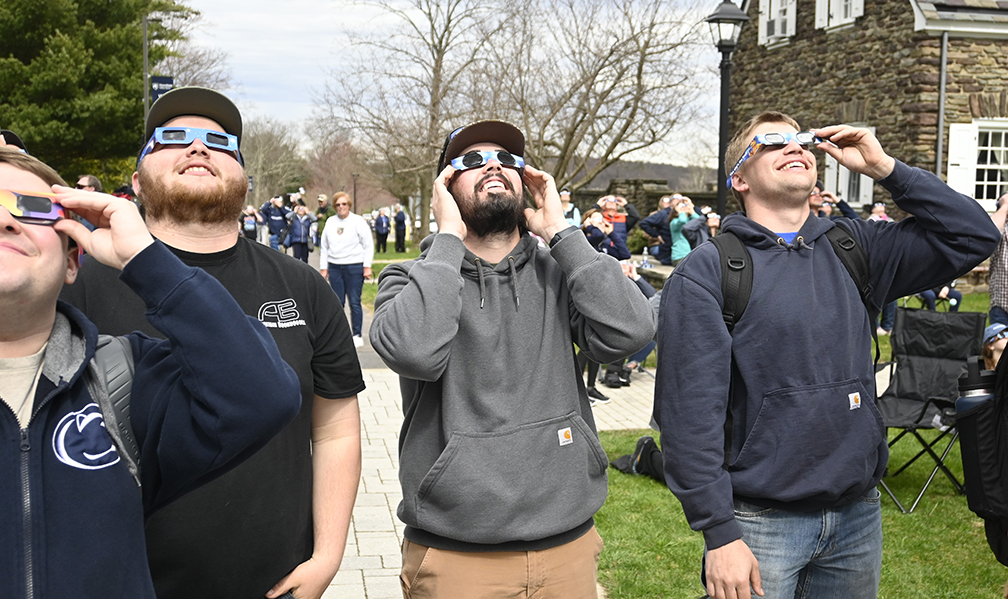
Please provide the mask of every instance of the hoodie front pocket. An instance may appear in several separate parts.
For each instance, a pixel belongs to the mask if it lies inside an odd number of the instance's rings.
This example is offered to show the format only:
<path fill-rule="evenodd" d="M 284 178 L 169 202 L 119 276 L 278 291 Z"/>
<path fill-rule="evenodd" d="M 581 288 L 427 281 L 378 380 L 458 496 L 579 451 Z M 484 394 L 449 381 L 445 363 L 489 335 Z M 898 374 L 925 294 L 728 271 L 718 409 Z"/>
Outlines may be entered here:
<path fill-rule="evenodd" d="M 573 412 L 567 415 L 495 432 L 475 433 L 453 432 L 444 450 L 422 481 L 415 499 L 417 526 L 432 533 L 467 542 L 489 544 L 518 540 L 536 540 L 571 530 L 587 521 L 605 501 L 607 458 L 595 435 L 579 415 Z"/>
<path fill-rule="evenodd" d="M 885 436 L 885 429 L 874 402 L 856 378 L 835 383 L 779 389 L 765 395 L 762 404 L 740 452 L 730 467 L 735 492 L 743 496 L 769 498 L 780 501 L 808 500 L 834 501 L 853 492 L 859 493 L 874 474 L 878 465 L 878 449 Z"/>

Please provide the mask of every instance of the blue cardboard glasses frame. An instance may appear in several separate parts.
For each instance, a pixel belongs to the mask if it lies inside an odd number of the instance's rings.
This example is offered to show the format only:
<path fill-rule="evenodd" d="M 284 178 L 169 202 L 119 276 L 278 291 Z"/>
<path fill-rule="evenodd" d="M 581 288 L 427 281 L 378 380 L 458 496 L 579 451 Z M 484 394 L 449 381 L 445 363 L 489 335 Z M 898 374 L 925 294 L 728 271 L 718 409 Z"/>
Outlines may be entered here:
<path fill-rule="evenodd" d="M 818 144 L 823 142 L 823 139 L 808 131 L 793 133 L 766 133 L 756 135 L 727 177 L 727 188 L 732 189 L 732 177 L 738 171 L 741 166 L 752 154 L 762 146 L 783 146 L 794 141 L 808 149 L 814 148 Z"/>
<path fill-rule="evenodd" d="M 157 127 L 141 153 L 137 161 L 137 165 L 154 149 L 157 144 L 166 145 L 181 145 L 188 146 L 198 139 L 208 148 L 231 153 L 243 167 L 243 160 L 238 147 L 238 141 L 236 136 L 222 132 L 205 129 L 188 127 Z"/>

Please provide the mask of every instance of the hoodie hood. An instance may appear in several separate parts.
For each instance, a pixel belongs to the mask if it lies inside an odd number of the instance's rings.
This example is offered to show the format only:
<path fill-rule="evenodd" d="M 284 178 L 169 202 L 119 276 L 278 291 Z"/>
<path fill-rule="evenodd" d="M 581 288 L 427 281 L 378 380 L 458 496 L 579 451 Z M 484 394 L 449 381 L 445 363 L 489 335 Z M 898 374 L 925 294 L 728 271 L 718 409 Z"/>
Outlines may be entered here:
<path fill-rule="evenodd" d="M 58 385 L 61 380 L 71 382 L 82 374 L 85 365 L 93 354 L 97 340 L 97 330 L 77 309 L 59 300 L 57 307 L 56 317 L 46 350 L 43 371 L 43 375 L 51 381 Z"/>
<path fill-rule="evenodd" d="M 818 239 L 834 226 L 833 221 L 827 218 L 818 218 L 809 211 L 807 218 L 800 228 L 791 244 L 786 244 L 777 233 L 772 231 L 750 219 L 743 212 L 736 212 L 725 217 L 722 224 L 722 231 L 732 231 L 745 245 L 762 250 L 770 249 L 776 246 L 791 249 L 799 249 L 803 246 L 807 247 Z"/>

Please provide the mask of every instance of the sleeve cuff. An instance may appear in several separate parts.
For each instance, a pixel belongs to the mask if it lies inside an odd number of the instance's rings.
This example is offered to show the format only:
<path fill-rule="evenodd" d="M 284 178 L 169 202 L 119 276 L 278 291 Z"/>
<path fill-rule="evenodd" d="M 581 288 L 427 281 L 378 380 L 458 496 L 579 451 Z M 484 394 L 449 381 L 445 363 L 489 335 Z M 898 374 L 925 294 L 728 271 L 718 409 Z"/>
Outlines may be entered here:
<path fill-rule="evenodd" d="M 716 549 L 734 541 L 742 538 L 741 529 L 733 516 L 733 518 L 703 531 L 706 548 L 708 550 Z"/>

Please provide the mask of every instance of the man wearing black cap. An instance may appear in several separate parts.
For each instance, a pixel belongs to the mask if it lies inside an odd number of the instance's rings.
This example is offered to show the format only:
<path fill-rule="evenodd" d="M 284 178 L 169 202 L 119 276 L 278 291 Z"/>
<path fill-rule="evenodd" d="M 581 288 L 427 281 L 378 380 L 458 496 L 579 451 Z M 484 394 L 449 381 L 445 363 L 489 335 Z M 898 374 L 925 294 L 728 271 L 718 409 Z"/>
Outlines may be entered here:
<path fill-rule="evenodd" d="M 597 562 L 602 544 L 593 526 L 593 515 L 605 501 L 607 460 L 597 438 L 589 400 L 577 367 L 574 343 L 593 360 L 608 364 L 646 346 L 656 326 L 651 305 L 611 257 L 595 252 L 579 229 L 566 222 L 553 177 L 523 163 L 524 137 L 518 129 L 500 121 L 483 121 L 454 131 L 446 141 L 433 191 L 432 208 L 439 232 L 423 241 L 419 259 L 386 267 L 381 273 L 370 337 L 373 348 L 400 377 L 405 418 L 400 443 L 400 477 L 403 493 L 397 516 L 406 524 L 401 582 L 406 599 L 515 596 L 595 598 Z M 523 183 L 536 208 L 524 208 Z M 550 243 L 547 250 L 529 232 Z"/>
<path fill-rule="evenodd" d="M 185 262 L 204 269 L 224 285 L 247 314 L 256 316 L 271 332 L 285 361 L 295 369 L 301 384 L 302 408 L 295 421 L 246 463 L 153 516 L 146 525 L 148 553 L 156 589 L 160 597 L 252 598 L 277 597 L 291 591 L 299 598 L 320 596 L 336 573 L 341 562 L 361 469 L 359 412 L 355 395 L 365 388 L 344 312 L 325 280 L 308 265 L 240 236 L 236 221 L 246 201 L 247 181 L 239 148 L 242 131 L 241 113 L 229 99 L 213 90 L 191 87 L 172 90 L 153 103 L 146 124 L 147 143 L 140 152 L 132 183 L 146 210 L 145 218 L 151 233 Z M 144 318 L 144 306 L 127 295 L 114 273 L 91 260 L 64 297 L 87 313 L 102 332 L 114 334 L 135 330 L 157 335 Z M 249 370 L 243 375 L 254 379 L 261 373 Z"/>

